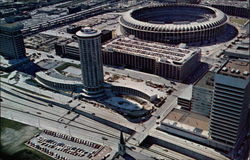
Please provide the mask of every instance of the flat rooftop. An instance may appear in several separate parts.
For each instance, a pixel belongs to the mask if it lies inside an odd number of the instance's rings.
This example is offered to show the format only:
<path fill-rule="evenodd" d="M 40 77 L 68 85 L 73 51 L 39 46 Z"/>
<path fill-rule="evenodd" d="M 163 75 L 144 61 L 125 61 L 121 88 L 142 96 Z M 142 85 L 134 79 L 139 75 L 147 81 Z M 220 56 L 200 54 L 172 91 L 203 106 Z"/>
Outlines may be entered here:
<path fill-rule="evenodd" d="M 66 84 L 71 84 L 82 85 L 81 79 L 79 78 L 68 77 L 57 73 L 57 72 L 53 70 L 48 70 L 50 71 L 44 71 L 46 72 L 41 71 L 36 73 L 37 76 L 42 77 L 45 79 L 47 79 L 52 82 Z"/>
<path fill-rule="evenodd" d="M 166 95 L 166 88 L 162 87 L 163 88 L 157 87 L 153 87 L 149 85 L 146 84 L 148 83 L 144 80 L 132 78 L 124 75 L 120 75 L 114 74 L 108 73 L 110 74 L 105 74 L 104 78 L 106 82 L 115 86 L 118 86 L 130 88 L 140 91 L 150 96 L 154 96 L 157 95 L 160 97 L 165 97 Z M 109 80 L 112 77 L 116 77 L 111 81 L 109 81 Z"/>
<path fill-rule="evenodd" d="M 184 89 L 183 92 L 177 97 L 179 98 L 187 100 L 191 100 L 192 98 L 192 91 L 193 87 L 194 86 L 190 85 Z"/>
<path fill-rule="evenodd" d="M 180 65 L 184 62 L 195 53 L 199 50 L 195 49 L 187 49 L 179 48 L 176 46 L 167 45 L 162 43 L 152 42 L 141 40 L 135 38 L 123 37 L 119 37 L 103 45 L 103 50 L 109 51 L 113 51 L 117 52 L 124 53 L 141 56 L 146 57 L 148 57 L 156 60 L 159 61 L 167 63 L 174 63 L 178 65 Z"/>
<path fill-rule="evenodd" d="M 212 91 L 214 84 L 214 74 L 216 73 L 211 72 L 207 72 L 195 85 L 197 87 L 205 88 L 207 89 L 211 89 Z"/>
<path fill-rule="evenodd" d="M 249 78 L 250 63 L 249 61 L 239 60 L 229 60 L 218 73 L 221 74 L 234 77 L 245 79 Z"/>
<path fill-rule="evenodd" d="M 20 31 L 23 27 L 23 24 L 19 22 L 11 23 L 2 22 L 1 20 L 0 25 L 0 29 L 1 31 L 12 32 Z"/>
<path fill-rule="evenodd" d="M 171 111 L 163 121 L 163 122 L 167 123 L 168 121 L 169 120 L 184 124 L 190 126 L 195 127 L 193 128 L 198 128 L 202 130 L 208 131 L 209 129 L 209 118 L 205 116 L 188 111 L 184 110 L 175 109 Z"/>

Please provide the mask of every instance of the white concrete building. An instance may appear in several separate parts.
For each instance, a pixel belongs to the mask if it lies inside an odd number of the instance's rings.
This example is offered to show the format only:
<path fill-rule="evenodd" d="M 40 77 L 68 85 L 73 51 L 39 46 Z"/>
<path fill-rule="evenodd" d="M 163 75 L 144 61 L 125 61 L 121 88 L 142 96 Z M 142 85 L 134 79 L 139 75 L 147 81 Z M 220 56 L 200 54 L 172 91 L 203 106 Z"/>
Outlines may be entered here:
<path fill-rule="evenodd" d="M 96 97 L 101 96 L 104 90 L 103 89 L 104 76 L 103 75 L 103 65 L 101 51 L 101 31 L 86 27 L 77 32 L 76 34 L 78 38 L 80 56 L 81 66 L 82 76 L 82 80 L 84 88 L 83 90 L 87 97 Z"/>

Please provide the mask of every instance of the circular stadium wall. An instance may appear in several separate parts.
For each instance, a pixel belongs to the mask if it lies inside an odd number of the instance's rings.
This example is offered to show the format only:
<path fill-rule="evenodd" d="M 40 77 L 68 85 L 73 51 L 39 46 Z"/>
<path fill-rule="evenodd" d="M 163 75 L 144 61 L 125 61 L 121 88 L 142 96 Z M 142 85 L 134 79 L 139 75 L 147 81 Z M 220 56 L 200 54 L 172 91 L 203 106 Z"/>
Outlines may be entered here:
<path fill-rule="evenodd" d="M 133 35 L 138 38 L 145 40 L 161 42 L 166 43 L 172 43 L 176 44 L 181 43 L 188 43 L 199 42 L 209 40 L 214 38 L 220 34 L 223 33 L 225 24 L 227 23 L 227 16 L 221 11 L 217 9 L 211 7 L 199 5 L 183 4 L 165 4 L 153 6 L 143 7 L 137 9 L 133 9 L 123 14 L 119 21 L 122 34 L 127 35 Z"/>

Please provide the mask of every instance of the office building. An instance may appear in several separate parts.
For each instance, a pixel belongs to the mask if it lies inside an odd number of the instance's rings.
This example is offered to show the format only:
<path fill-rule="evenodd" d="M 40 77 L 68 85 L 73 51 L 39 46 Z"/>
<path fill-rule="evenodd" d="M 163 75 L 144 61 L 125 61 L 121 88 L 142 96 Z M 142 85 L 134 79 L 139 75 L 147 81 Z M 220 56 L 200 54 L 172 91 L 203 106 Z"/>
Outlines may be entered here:
<path fill-rule="evenodd" d="M 77 32 L 76 34 L 78 38 L 80 56 L 81 66 L 82 76 L 82 80 L 84 88 L 83 90 L 87 97 L 97 97 L 103 94 L 103 84 L 104 80 L 103 69 L 103 65 L 101 51 L 101 31 L 93 29 L 93 28 L 86 27 Z"/>
<path fill-rule="evenodd" d="M 211 108 L 212 104 L 213 91 L 214 83 L 214 73 L 212 72 L 207 72 L 193 87 L 191 105 L 192 103 L 191 111 L 209 117 L 210 115 Z"/>
<path fill-rule="evenodd" d="M 23 37 L 21 30 L 23 27 L 24 26 L 20 23 L 5 23 L 5 22 L 0 24 L 0 54 L 6 58 L 9 59 L 17 59 L 25 57 L 25 48 L 24 44 Z"/>
<path fill-rule="evenodd" d="M 250 92 L 250 81 L 249 70 L 250 66 L 249 61 L 237 60 L 229 60 L 223 67 L 223 68 L 216 73 L 214 79 L 215 83 L 214 90 L 212 105 L 212 109 L 210 119 L 210 126 L 209 130 L 211 138 L 216 141 L 220 142 L 225 145 L 232 147 L 232 158 L 237 157 L 240 153 L 242 148 L 241 146 L 244 142 L 247 133 L 248 113 L 249 102 Z"/>

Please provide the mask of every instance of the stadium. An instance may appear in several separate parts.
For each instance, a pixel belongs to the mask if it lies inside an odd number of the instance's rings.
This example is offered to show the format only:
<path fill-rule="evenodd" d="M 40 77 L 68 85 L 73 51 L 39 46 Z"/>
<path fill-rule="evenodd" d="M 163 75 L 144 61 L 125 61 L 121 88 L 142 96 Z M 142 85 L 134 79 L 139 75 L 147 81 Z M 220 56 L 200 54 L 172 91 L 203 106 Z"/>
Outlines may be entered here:
<path fill-rule="evenodd" d="M 137 9 L 133 9 L 123 14 L 119 21 L 122 34 L 127 35 L 133 35 L 138 38 L 145 40 L 167 43 L 171 43 L 175 44 L 182 43 L 186 43 L 201 42 L 213 39 L 224 31 L 224 27 L 227 22 L 227 16 L 221 11 L 217 9 L 211 7 L 199 5 L 185 4 L 162 4 L 164 5 L 159 5 L 143 7 Z"/>

